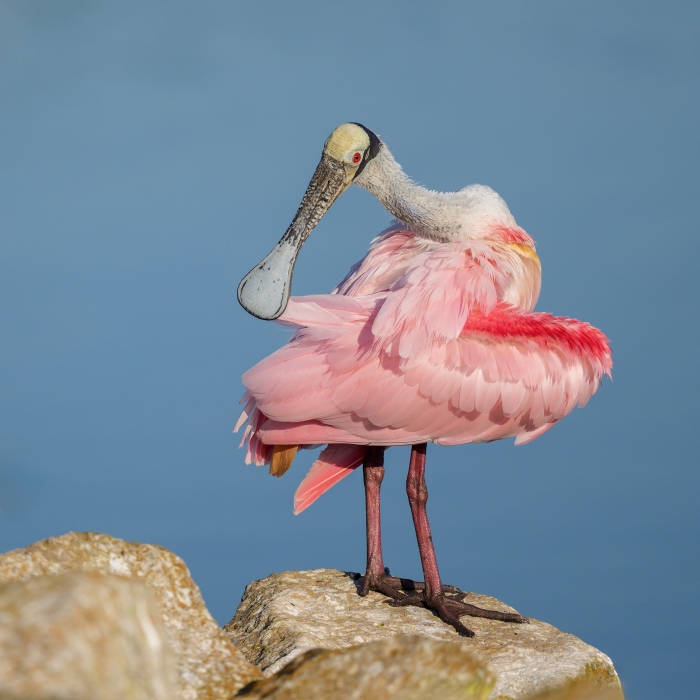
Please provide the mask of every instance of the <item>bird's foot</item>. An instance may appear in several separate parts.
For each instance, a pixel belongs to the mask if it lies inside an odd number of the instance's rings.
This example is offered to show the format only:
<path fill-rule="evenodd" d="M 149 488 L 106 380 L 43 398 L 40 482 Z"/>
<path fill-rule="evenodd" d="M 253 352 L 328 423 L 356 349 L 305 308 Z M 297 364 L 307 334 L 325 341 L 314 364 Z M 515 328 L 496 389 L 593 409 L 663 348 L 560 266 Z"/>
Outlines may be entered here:
<path fill-rule="evenodd" d="M 425 584 L 421 581 L 391 576 L 388 567 L 381 573 L 373 572 L 368 570 L 363 577 L 358 575 L 357 580 L 362 583 L 358 591 L 360 596 L 365 596 L 371 591 L 379 592 L 395 600 L 401 600 L 425 590 Z M 443 592 L 450 594 L 450 599 L 459 601 L 467 594 L 454 586 L 443 585 Z"/>
<path fill-rule="evenodd" d="M 473 637 L 474 633 L 461 623 L 459 618 L 464 615 L 520 624 L 530 622 L 527 618 L 518 614 L 483 609 L 462 600 L 468 594 L 453 586 L 443 585 L 441 593 L 426 595 L 425 582 L 391 576 L 387 568 L 381 573 L 367 571 L 364 577 L 359 577 L 359 595 L 365 596 L 371 591 L 379 592 L 390 598 L 388 604 L 393 607 L 415 606 L 429 609 L 463 636 Z"/>
<path fill-rule="evenodd" d="M 443 592 L 436 594 L 427 595 L 425 590 L 411 594 L 405 594 L 401 597 L 394 597 L 388 602 L 392 607 L 397 607 L 413 605 L 427 608 L 436 614 L 441 620 L 450 625 L 461 635 L 468 637 L 473 637 L 474 633 L 461 623 L 459 618 L 464 615 L 514 623 L 530 623 L 527 618 L 516 613 L 506 613 L 498 611 L 488 610 L 466 603 L 461 599 L 467 594 L 460 592 L 460 595 L 448 595 L 448 589 L 452 587 L 443 586 Z"/>
<path fill-rule="evenodd" d="M 399 596 L 404 595 L 401 588 L 403 588 L 401 579 L 390 575 L 386 568 L 383 573 L 378 573 L 368 570 L 361 579 L 361 586 L 358 591 L 359 595 L 364 597 L 371 591 L 379 592 L 393 599 Z M 410 585 L 407 580 L 405 585 Z"/>

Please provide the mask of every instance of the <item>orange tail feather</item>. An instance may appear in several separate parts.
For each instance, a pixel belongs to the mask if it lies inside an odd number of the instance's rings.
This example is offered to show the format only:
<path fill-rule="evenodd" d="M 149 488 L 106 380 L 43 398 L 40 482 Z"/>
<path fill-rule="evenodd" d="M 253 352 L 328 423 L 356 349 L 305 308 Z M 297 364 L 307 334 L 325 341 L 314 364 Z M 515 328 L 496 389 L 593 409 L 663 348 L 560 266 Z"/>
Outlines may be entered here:
<path fill-rule="evenodd" d="M 298 445 L 274 445 L 273 447 L 269 471 L 270 474 L 278 478 L 285 474 L 291 466 L 299 447 Z"/>

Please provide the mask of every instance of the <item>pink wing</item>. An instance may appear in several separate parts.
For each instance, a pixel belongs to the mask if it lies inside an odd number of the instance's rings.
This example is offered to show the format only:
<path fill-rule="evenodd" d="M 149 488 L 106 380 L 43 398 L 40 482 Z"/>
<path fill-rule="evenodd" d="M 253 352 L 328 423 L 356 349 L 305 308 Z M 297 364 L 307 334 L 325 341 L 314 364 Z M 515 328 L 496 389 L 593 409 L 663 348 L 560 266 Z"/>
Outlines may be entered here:
<path fill-rule="evenodd" d="M 436 344 L 418 358 L 401 358 L 376 345 L 369 329 L 372 314 L 365 315 L 365 321 L 304 329 L 294 340 L 245 374 L 244 381 L 265 417 L 255 430 L 265 444 L 343 443 L 396 445 L 430 441 L 450 445 L 516 436 L 518 445 L 535 438 L 579 405 L 583 406 L 596 390 L 602 376 L 610 372 L 612 358 L 604 335 L 587 324 L 546 314 L 525 314 L 502 303 L 487 316 L 475 309 L 465 324 L 463 333 L 444 344 Z M 324 297 L 313 297 L 314 301 L 294 302 L 296 314 L 306 303 L 319 308 Z"/>
<path fill-rule="evenodd" d="M 383 232 L 373 240 L 365 258 L 354 265 L 346 276 L 332 293 L 356 297 L 386 291 L 404 274 L 406 267 L 416 255 L 432 248 L 435 244 L 419 237 L 398 223 Z"/>
<path fill-rule="evenodd" d="M 376 266 L 360 264 L 338 288 L 343 291 L 376 290 L 356 298 L 339 294 L 293 298 L 280 321 L 298 329 L 291 341 L 242 376 L 251 397 L 242 417 L 251 419 L 243 439 L 249 441 L 247 461 L 262 463 L 269 460 L 269 444 L 399 445 L 431 441 L 442 444 L 457 444 L 515 437 L 518 445 L 536 438 L 572 410 L 576 404 L 583 406 L 596 390 L 602 376 L 611 372 L 611 358 L 606 336 L 585 323 L 540 313 L 526 313 L 500 301 L 508 282 L 508 264 L 487 244 L 474 241 L 440 245 L 420 251 L 399 232 L 378 241 L 373 248 Z M 317 461 L 296 496 L 297 510 L 302 509 L 361 462 L 360 449 L 335 451 L 328 447 Z M 405 252 L 397 274 L 382 266 L 390 244 Z M 377 290 L 388 283 L 388 290 Z"/>

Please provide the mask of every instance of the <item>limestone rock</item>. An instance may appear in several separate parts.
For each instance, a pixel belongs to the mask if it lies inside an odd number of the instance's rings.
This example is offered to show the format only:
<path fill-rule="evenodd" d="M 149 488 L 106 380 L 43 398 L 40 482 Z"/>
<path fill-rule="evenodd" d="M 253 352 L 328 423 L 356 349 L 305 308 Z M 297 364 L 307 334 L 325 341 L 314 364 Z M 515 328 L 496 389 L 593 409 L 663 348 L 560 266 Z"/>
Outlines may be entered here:
<path fill-rule="evenodd" d="M 256 700 L 328 700 L 333 697 L 351 700 L 486 700 L 494 682 L 494 678 L 477 655 L 462 644 L 435 640 L 416 636 L 396 636 L 340 650 L 317 649 L 308 651 L 298 656 L 273 677 L 253 683 L 235 696 Z"/>
<path fill-rule="evenodd" d="M 477 635 L 473 638 L 463 638 L 427 610 L 415 607 L 393 608 L 386 605 L 384 596 L 373 592 L 363 599 L 357 595 L 359 583 L 354 575 L 334 570 L 321 569 L 316 571 L 283 572 L 249 584 L 234 618 L 224 629 L 238 648 L 269 677 L 304 651 L 315 648 L 339 649 L 399 635 L 415 635 L 462 644 L 481 655 L 498 680 L 490 696 L 492 700 L 519 700 L 537 693 L 568 685 L 579 679 L 586 679 L 603 688 L 620 689 L 619 680 L 612 663 L 606 655 L 573 636 L 535 619 L 527 626 L 469 617 L 468 625 Z M 481 607 L 509 611 L 514 609 L 491 597 L 470 593 L 464 600 Z"/>
<path fill-rule="evenodd" d="M 157 603 L 170 648 L 176 660 L 180 686 L 180 697 L 184 700 L 227 700 L 246 683 L 261 677 L 260 671 L 248 663 L 220 629 L 204 605 L 200 592 L 183 561 L 165 548 L 153 545 L 133 543 L 97 533 L 69 533 L 62 536 L 41 541 L 30 546 L 0 555 L 0 583 L 26 580 L 31 577 L 75 571 L 114 574 L 140 580 L 149 586 Z"/>
<path fill-rule="evenodd" d="M 70 573 L 61 575 L 39 577 L 0 586 L 0 696 L 76 700 L 169 700 L 177 694 L 178 682 L 175 661 L 169 647 L 154 597 L 145 584 L 118 576 L 80 573 Z"/>

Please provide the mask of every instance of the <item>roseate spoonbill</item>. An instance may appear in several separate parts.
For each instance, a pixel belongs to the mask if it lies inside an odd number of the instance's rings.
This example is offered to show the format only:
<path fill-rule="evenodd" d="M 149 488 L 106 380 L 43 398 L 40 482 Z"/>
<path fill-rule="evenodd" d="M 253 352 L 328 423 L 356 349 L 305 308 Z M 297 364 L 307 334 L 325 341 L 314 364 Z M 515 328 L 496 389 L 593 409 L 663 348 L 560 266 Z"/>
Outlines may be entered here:
<path fill-rule="evenodd" d="M 245 406 L 235 430 L 248 421 L 241 444 L 248 443 L 246 463 L 270 464 L 270 473 L 279 477 L 289 469 L 298 447 L 327 445 L 295 493 L 296 514 L 363 463 L 367 534 L 367 565 L 361 595 L 373 590 L 391 597 L 390 604 L 426 606 L 463 635 L 473 636 L 458 618 L 463 614 L 513 622 L 527 622 L 522 616 L 480 609 L 463 602 L 463 592 L 441 584 L 426 511 L 427 492 L 424 475 L 427 442 L 451 445 L 513 437 L 518 445 L 539 437 L 573 409 L 586 403 L 612 365 L 609 343 L 600 331 L 581 321 L 533 312 L 540 288 L 541 270 L 533 239 L 520 227 L 499 195 L 488 187 L 474 184 L 452 193 L 430 191 L 410 181 L 378 135 L 361 125 L 349 122 L 338 127 L 325 142 L 322 156 L 291 225 L 271 253 L 240 282 L 238 301 L 252 315 L 297 329 L 290 342 L 243 374 Z M 290 298 L 292 271 L 301 246 L 330 205 L 352 183 L 369 190 L 396 219 L 393 224 L 373 241 L 368 252 L 331 294 Z M 413 583 L 389 575 L 383 564 L 380 530 L 380 487 L 384 473 L 383 450 L 392 445 L 412 445 L 407 488 L 425 580 Z"/>

